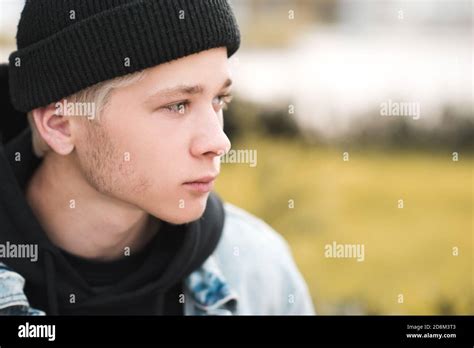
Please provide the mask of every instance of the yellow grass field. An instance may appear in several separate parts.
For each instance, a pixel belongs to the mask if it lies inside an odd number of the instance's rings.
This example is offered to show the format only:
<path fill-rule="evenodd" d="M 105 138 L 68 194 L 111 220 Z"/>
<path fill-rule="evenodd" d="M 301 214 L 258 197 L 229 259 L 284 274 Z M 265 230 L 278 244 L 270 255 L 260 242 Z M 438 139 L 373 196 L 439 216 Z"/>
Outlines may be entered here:
<path fill-rule="evenodd" d="M 247 138 L 233 143 L 233 149 L 257 149 L 257 166 L 253 168 L 247 164 L 223 163 L 216 190 L 225 200 L 235 204 L 264 219 L 289 242 L 295 259 L 308 284 L 318 314 L 438 314 L 442 313 L 473 314 L 473 185 L 472 172 L 474 161 L 472 155 L 460 153 L 458 162 L 452 161 L 452 151 L 433 153 L 414 150 L 406 151 L 331 149 L 307 146 L 297 141 L 255 138 Z M 325 245 L 334 243 L 364 244 L 365 260 L 360 262 L 353 258 L 325 258 Z M 343 161 L 343 151 L 349 151 L 349 161 Z M 399 200 L 403 200 L 403 208 L 399 208 Z"/>

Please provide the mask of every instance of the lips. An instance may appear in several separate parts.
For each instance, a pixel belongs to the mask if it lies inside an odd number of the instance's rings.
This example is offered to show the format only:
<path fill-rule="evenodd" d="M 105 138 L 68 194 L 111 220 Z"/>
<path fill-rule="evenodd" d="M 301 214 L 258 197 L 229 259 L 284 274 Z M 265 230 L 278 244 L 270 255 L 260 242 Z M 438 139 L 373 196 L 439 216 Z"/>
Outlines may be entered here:
<path fill-rule="evenodd" d="M 218 175 L 208 175 L 192 181 L 186 182 L 183 185 L 190 190 L 195 192 L 202 193 L 206 193 L 210 192 L 213 188 L 214 186 L 214 182 L 217 176 Z"/>

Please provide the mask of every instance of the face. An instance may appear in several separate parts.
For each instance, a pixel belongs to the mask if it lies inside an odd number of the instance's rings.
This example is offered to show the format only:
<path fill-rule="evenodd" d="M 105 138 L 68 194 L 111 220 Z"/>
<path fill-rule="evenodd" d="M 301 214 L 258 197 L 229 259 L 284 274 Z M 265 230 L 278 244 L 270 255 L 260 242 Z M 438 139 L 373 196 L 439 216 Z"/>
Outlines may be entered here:
<path fill-rule="evenodd" d="M 230 100 L 230 76 L 226 48 L 216 48 L 186 57 L 148 69 L 140 80 L 130 85 L 113 91 L 99 120 L 83 122 L 75 127 L 76 136 L 75 153 L 81 171 L 92 186 L 101 193 L 137 207 L 163 220 L 176 224 L 197 220 L 204 212 L 208 196 L 220 169 L 220 156 L 230 150 L 230 143 L 223 131 L 223 108 Z"/>

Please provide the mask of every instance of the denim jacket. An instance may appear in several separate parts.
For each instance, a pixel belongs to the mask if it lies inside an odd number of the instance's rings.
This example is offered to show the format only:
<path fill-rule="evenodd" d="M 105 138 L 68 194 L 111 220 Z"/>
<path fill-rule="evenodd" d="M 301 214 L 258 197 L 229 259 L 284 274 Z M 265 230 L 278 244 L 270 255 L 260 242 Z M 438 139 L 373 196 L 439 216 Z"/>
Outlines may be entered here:
<path fill-rule="evenodd" d="M 282 237 L 261 220 L 226 202 L 225 207 L 226 217 L 222 236 L 216 249 L 200 268 L 193 272 L 185 281 L 184 307 L 186 315 L 294 315 L 315 314 L 307 286 L 293 260 L 287 244 Z M 43 311 L 31 308 L 23 291 L 25 280 L 20 274 L 14 272 L 4 264 L 0 262 L 0 315 L 47 315 Z"/>

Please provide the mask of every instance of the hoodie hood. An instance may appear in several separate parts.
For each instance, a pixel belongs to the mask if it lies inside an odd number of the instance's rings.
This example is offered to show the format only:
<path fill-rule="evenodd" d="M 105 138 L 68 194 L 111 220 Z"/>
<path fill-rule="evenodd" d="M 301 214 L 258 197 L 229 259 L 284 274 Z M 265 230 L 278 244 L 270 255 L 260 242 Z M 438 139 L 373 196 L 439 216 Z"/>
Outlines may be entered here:
<path fill-rule="evenodd" d="M 24 193 L 26 185 L 41 162 L 32 151 L 31 133 L 26 120 L 26 115 L 16 113 L 9 102 L 6 66 L 0 66 L 0 83 L 1 89 L 0 104 L 5 112 L 0 123 L 0 133 L 2 141 L 0 145 L 0 242 L 4 247 L 8 245 L 30 245 L 37 248 L 37 259 L 9 257 L 0 256 L 0 260 L 25 278 L 25 291 L 31 305 L 43 310 L 48 314 L 60 314 L 73 308 L 74 314 L 88 314 L 91 309 L 103 308 L 106 313 L 115 306 L 132 303 L 145 296 L 156 299 L 149 305 L 155 307 L 154 314 L 163 314 L 165 295 L 168 290 L 180 283 L 195 270 L 199 268 L 215 249 L 221 236 L 224 223 L 224 209 L 221 200 L 213 192 L 209 196 L 205 212 L 201 218 L 188 224 L 174 225 L 162 221 L 159 233 L 167 235 L 175 233 L 181 236 L 171 259 L 161 274 L 154 274 L 153 265 L 153 249 L 138 275 L 134 273 L 134 278 L 141 277 L 145 280 L 138 288 L 129 282 L 121 282 L 106 292 L 97 292 L 88 285 L 73 268 L 60 249 L 51 243 L 27 202 Z M 75 295 L 76 301 L 73 306 L 68 305 L 71 294 Z"/>

